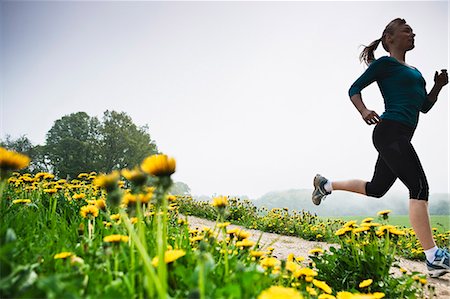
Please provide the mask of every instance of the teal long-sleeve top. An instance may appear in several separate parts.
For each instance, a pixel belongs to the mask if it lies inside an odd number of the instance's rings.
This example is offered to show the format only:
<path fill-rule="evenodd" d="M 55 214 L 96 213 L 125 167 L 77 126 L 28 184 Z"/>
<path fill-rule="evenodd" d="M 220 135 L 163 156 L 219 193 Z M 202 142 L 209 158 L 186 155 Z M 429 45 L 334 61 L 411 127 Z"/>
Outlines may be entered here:
<path fill-rule="evenodd" d="M 419 112 L 427 113 L 435 103 L 428 100 L 425 86 L 426 83 L 419 70 L 405 65 L 401 63 L 393 57 L 384 56 L 372 62 L 366 70 L 352 85 L 349 90 L 349 96 L 351 97 L 356 94 L 360 94 L 363 89 L 372 83 L 376 81 L 383 96 L 385 107 L 385 111 L 380 117 L 383 119 L 388 119 L 398 121 L 414 128 L 418 125 Z"/>

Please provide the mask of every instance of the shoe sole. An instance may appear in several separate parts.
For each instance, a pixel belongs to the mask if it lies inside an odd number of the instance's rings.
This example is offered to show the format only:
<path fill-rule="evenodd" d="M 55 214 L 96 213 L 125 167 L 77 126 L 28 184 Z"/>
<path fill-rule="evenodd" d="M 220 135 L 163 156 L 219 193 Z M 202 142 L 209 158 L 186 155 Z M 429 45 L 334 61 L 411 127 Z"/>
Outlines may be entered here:
<path fill-rule="evenodd" d="M 312 196 L 312 200 L 314 204 L 318 206 L 319 204 L 320 206 L 321 200 L 322 202 L 321 198 L 317 200 L 319 201 L 316 203 L 314 195 L 316 192 L 317 188 L 319 188 L 320 180 L 319 182 L 320 175 L 316 175 L 313 180 L 314 192 L 313 190 Z"/>
<path fill-rule="evenodd" d="M 446 274 L 446 273 L 450 273 L 450 270 L 448 269 L 443 269 L 441 270 L 437 270 L 429 271 L 429 276 L 433 278 L 437 278 L 442 276 Z"/>

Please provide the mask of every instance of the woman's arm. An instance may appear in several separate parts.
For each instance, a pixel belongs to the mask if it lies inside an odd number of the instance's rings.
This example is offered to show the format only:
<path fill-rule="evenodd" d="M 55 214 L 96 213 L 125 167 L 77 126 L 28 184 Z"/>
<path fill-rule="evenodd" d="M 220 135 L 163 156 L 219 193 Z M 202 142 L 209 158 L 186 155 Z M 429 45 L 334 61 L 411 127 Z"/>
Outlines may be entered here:
<path fill-rule="evenodd" d="M 375 111 L 367 109 L 365 105 L 362 100 L 361 94 L 354 94 L 350 99 L 356 108 L 360 113 L 365 122 L 369 125 L 376 124 L 381 120 L 379 116 Z"/>
<path fill-rule="evenodd" d="M 439 94 L 443 87 L 448 84 L 448 77 L 447 70 L 443 69 L 441 73 L 439 75 L 437 71 L 435 72 L 434 81 L 435 82 L 433 87 L 427 96 L 427 100 L 424 104 L 421 110 L 421 112 L 425 113 L 429 111 L 435 103 L 437 100 Z"/>

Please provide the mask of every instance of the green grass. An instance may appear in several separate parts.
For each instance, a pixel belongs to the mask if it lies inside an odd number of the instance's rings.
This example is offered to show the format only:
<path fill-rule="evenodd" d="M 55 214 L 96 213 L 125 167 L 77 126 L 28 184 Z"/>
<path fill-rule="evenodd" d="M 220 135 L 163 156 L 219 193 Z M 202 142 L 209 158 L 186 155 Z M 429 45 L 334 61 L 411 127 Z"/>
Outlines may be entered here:
<path fill-rule="evenodd" d="M 431 226 L 438 229 L 438 231 L 444 232 L 450 230 L 450 215 L 430 215 Z M 411 227 L 408 215 L 390 215 L 389 218 L 389 224 L 407 227 Z M 377 217 L 371 216 L 343 216 L 339 217 L 320 217 L 326 219 L 341 219 L 346 221 L 355 220 L 359 222 L 364 219 L 370 217 L 374 218 L 374 221 L 377 221 Z"/>

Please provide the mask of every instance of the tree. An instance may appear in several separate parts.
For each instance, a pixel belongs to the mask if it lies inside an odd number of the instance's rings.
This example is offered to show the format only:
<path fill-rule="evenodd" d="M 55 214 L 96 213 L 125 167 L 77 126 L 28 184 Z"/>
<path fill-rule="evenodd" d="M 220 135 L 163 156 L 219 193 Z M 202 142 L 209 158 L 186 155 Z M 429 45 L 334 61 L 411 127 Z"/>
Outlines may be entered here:
<path fill-rule="evenodd" d="M 78 112 L 63 117 L 55 122 L 52 128 L 48 131 L 46 141 L 46 151 L 53 167 L 54 174 L 60 177 L 73 177 L 82 172 L 96 171 L 99 162 L 98 155 L 98 133 L 100 125 L 97 117 L 91 117 L 84 112 Z"/>
<path fill-rule="evenodd" d="M 44 151 L 42 146 L 38 145 L 34 146 L 30 140 L 24 135 L 23 135 L 16 139 L 13 139 L 10 135 L 6 135 L 5 140 L 0 141 L 0 146 L 1 146 L 9 150 L 12 150 L 26 155 L 30 157 L 31 161 L 28 167 L 22 170 L 21 172 L 35 173 L 43 171 L 49 172 L 49 168 L 48 159 L 46 159 Z"/>
<path fill-rule="evenodd" d="M 123 112 L 119 113 L 114 111 L 104 111 L 103 121 L 100 130 L 100 134 L 101 138 L 100 143 L 100 154 L 103 161 L 99 170 L 104 172 L 108 172 L 114 169 L 132 168 L 140 163 L 147 156 L 158 152 L 156 145 L 149 135 L 147 126 L 137 127 L 129 116 Z"/>
<path fill-rule="evenodd" d="M 95 117 L 91 117 L 83 111 L 64 116 L 55 122 L 47 134 L 46 145 L 41 151 L 45 152 L 44 157 L 48 157 L 54 173 L 59 177 L 66 177 L 75 178 L 79 173 L 92 171 L 103 172 L 109 172 L 115 169 L 132 168 L 137 165 L 148 155 L 157 153 L 157 147 L 151 139 L 146 127 L 137 127 L 125 112 L 105 111 L 102 122 Z"/>
<path fill-rule="evenodd" d="M 190 195 L 191 190 L 190 189 L 188 185 L 182 182 L 175 182 L 171 187 L 169 190 L 169 193 L 176 195 Z"/>

